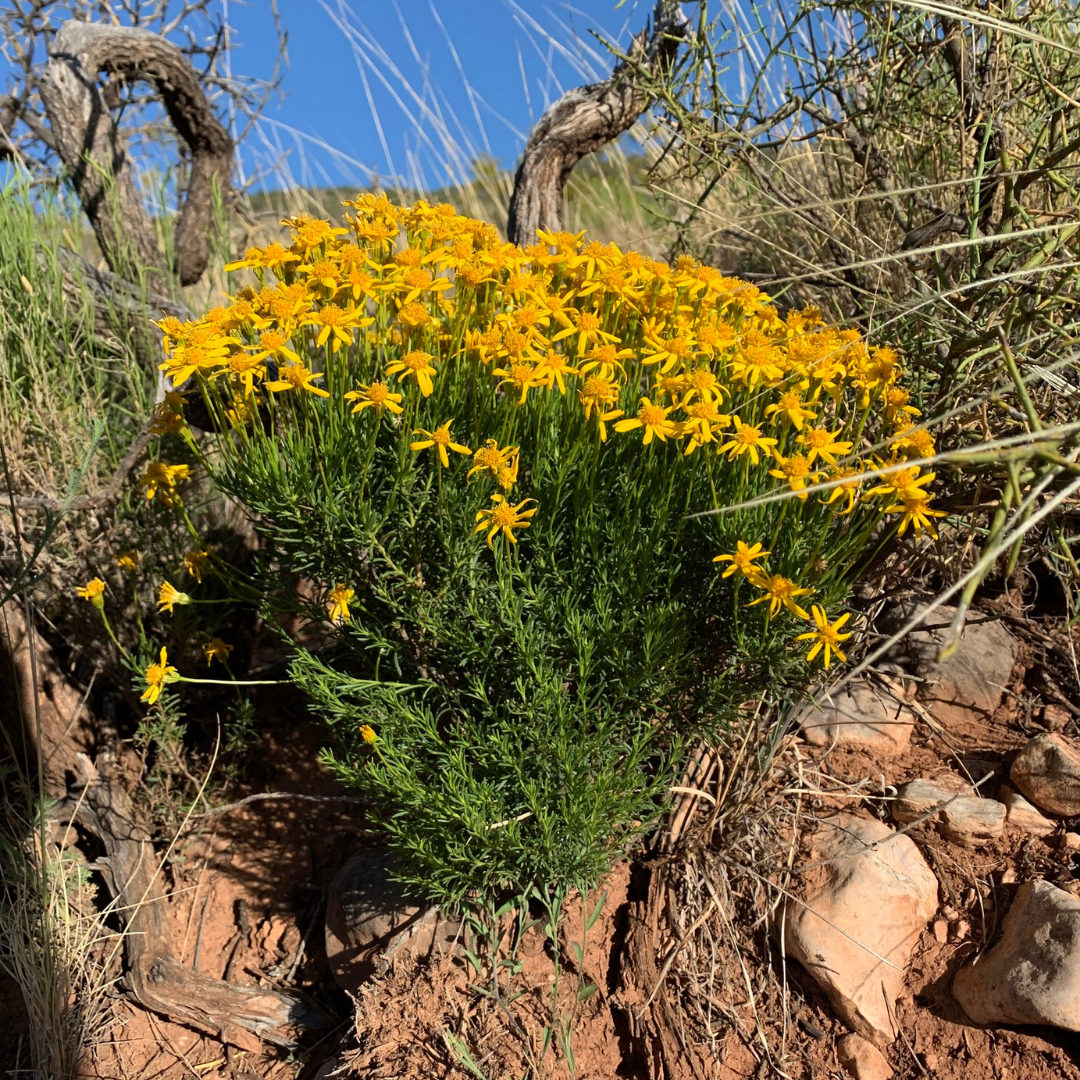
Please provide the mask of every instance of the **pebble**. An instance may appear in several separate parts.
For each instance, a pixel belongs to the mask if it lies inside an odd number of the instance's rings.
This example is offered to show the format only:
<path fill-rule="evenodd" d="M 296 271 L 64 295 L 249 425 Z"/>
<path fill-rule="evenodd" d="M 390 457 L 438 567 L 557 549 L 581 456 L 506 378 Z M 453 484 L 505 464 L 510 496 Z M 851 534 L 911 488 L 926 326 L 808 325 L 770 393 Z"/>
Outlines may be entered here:
<path fill-rule="evenodd" d="M 882 1044 L 896 1037 L 891 1010 L 903 987 L 906 966 L 923 930 L 938 907 L 937 881 L 914 842 L 880 822 L 848 815 L 840 815 L 822 823 L 814 858 L 823 862 L 822 871 L 803 904 L 790 899 L 783 908 L 782 941 L 786 954 L 798 961 L 825 991 L 838 1015 L 853 1031 Z"/>
<path fill-rule="evenodd" d="M 1080 816 L 1080 749 L 1075 742 L 1060 734 L 1042 734 L 1028 741 L 1012 764 L 1010 775 L 1013 785 L 1034 805 L 1045 812 L 1064 817 Z"/>
<path fill-rule="evenodd" d="M 898 787 L 897 796 L 892 805 L 892 815 L 895 820 L 903 824 L 909 824 L 928 815 L 932 815 L 927 820 L 932 823 L 937 820 L 937 808 L 961 796 L 969 787 L 958 777 L 947 775 L 933 780 L 917 778 Z"/>
<path fill-rule="evenodd" d="M 970 1019 L 978 1024 L 1047 1024 L 1071 1031 L 1080 1031 L 1080 900 L 1045 881 L 1031 881 L 1020 886 L 1003 924 L 1001 940 L 989 951 L 955 975 L 953 994 Z"/>
<path fill-rule="evenodd" d="M 1065 729 L 1072 717 L 1070 712 L 1062 706 L 1054 704 L 1048 704 L 1043 707 L 1042 714 L 1042 723 L 1050 732 L 1060 732 Z"/>
<path fill-rule="evenodd" d="M 960 796 L 945 806 L 940 813 L 940 831 L 945 838 L 955 843 L 972 844 L 994 840 L 1003 836 L 1006 818 L 1006 806 L 997 800 L 980 798 L 975 796 Z"/>
<path fill-rule="evenodd" d="M 1000 622 L 992 620 L 981 621 L 977 616 L 966 624 L 955 652 L 948 660 L 939 663 L 938 655 L 947 638 L 947 628 L 956 614 L 956 608 L 942 606 L 929 613 L 925 620 L 933 626 L 945 625 L 940 629 L 911 631 L 895 648 L 893 654 L 924 679 L 922 695 L 930 704 L 930 713 L 947 724 L 951 707 L 966 710 L 974 709 L 989 716 L 997 709 L 1018 655 L 1018 642 Z M 914 610 L 908 606 L 897 611 L 896 616 L 908 621 Z M 946 706 L 943 711 L 935 706 Z"/>
<path fill-rule="evenodd" d="M 878 688 L 865 679 L 858 679 L 805 708 L 799 719 L 802 735 L 813 746 L 849 746 L 872 750 L 887 756 L 894 756 L 907 748 L 915 721 L 915 714 L 886 691 Z"/>
<path fill-rule="evenodd" d="M 933 924 L 933 934 L 936 940 L 941 944 L 945 944 L 948 939 L 949 923 L 944 919 L 936 919 Z"/>
<path fill-rule="evenodd" d="M 873 1044 L 856 1034 L 847 1034 L 837 1040 L 836 1048 L 838 1061 L 855 1080 L 888 1080 L 893 1076 L 893 1071 L 884 1056 Z"/>
<path fill-rule="evenodd" d="M 1009 825 L 1027 834 L 1037 836 L 1047 836 L 1056 829 L 1055 823 L 1043 815 L 1030 802 L 1017 792 L 1010 789 L 1004 792 L 1007 820 Z"/>

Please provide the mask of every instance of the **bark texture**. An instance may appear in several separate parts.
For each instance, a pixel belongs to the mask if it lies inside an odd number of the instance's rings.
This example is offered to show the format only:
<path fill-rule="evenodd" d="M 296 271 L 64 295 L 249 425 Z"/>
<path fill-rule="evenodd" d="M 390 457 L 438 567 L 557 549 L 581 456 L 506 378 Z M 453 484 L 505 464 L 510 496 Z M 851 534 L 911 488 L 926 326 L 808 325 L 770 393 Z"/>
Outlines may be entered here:
<path fill-rule="evenodd" d="M 106 751 L 93 764 L 85 754 L 78 754 L 79 782 L 67 801 L 58 806 L 52 815 L 59 820 L 75 820 L 102 841 L 106 855 L 97 861 L 125 922 L 126 984 L 139 1004 L 174 1021 L 214 1035 L 222 1041 L 253 1052 L 260 1051 L 260 1041 L 294 1049 L 298 1035 L 306 1029 L 327 1027 L 326 1018 L 299 1000 L 276 991 L 234 984 L 202 974 L 181 963 L 168 949 L 169 933 L 165 923 L 163 883 L 150 837 L 137 818 L 131 799 L 119 780 L 113 756 Z"/>
<path fill-rule="evenodd" d="M 184 286 L 196 282 L 206 268 L 210 251 L 214 181 L 226 195 L 230 181 L 233 141 L 212 111 L 192 66 L 178 47 L 159 35 L 143 29 L 70 21 L 58 31 L 38 87 L 51 127 L 51 136 L 108 263 L 119 276 L 131 278 L 136 267 L 160 279 L 174 272 Z M 98 81 L 101 73 L 130 81 L 143 80 L 155 85 L 174 128 L 190 150 L 190 175 L 176 227 L 173 267 L 167 267 L 137 183 L 122 132 L 111 114 L 109 88 Z M 161 289 L 161 280 L 151 283 Z"/>
<path fill-rule="evenodd" d="M 625 61 L 619 61 L 608 80 L 571 89 L 546 111 L 531 133 L 517 172 L 509 209 L 507 233 L 510 242 L 527 245 L 535 242 L 537 229 L 558 230 L 563 226 L 564 187 L 574 166 L 587 154 L 592 153 L 628 130 L 653 102 L 641 76 L 658 74 L 672 63 L 680 43 L 689 31 L 689 23 L 676 2 L 657 0 L 651 24 L 634 38 Z"/>

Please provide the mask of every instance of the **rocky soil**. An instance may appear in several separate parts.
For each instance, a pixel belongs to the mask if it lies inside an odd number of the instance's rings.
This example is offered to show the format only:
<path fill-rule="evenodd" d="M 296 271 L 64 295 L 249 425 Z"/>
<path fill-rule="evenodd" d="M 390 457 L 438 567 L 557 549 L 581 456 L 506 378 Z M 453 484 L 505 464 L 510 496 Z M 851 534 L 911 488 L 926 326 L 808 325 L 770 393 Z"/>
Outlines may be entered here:
<path fill-rule="evenodd" d="M 562 941 L 560 1007 L 569 1010 L 579 978 L 598 989 L 579 1006 L 573 1037 L 577 1077 L 695 1078 L 940 1077 L 946 1080 L 1080 1080 L 1080 710 L 1061 693 L 1052 673 L 1072 648 L 1068 638 L 1021 620 L 974 615 L 953 658 L 936 661 L 941 629 L 921 631 L 873 669 L 834 692 L 820 691 L 782 740 L 756 804 L 724 819 L 725 767 L 696 773 L 680 846 L 618 867 L 587 907 L 605 901 L 580 957 Z M 343 1076 L 401 1078 L 476 1076 L 451 1045 L 467 1046 L 480 1073 L 493 1078 L 524 1072 L 523 1040 L 536 1046 L 550 1014 L 555 967 L 552 948 L 535 929 L 520 944 L 514 1017 L 470 989 L 477 975 L 462 957 L 468 929 L 425 909 L 388 881 L 388 862 L 357 808 L 312 764 L 319 732 L 288 710 L 268 725 L 254 753 L 250 787 L 316 797 L 252 802 L 189 824 L 167 865 L 172 951 L 199 970 L 235 983 L 297 992 L 327 1015 L 331 1025 L 292 1054 L 205 1035 L 140 1010 L 116 988 L 83 1075 L 102 1080 Z M 0 1042 L 7 1068 L 26 1069 L 25 1023 L 13 985 L 0 981 L 8 1040 Z M 733 820 L 743 814 L 762 823 L 749 850 Z M 566 924 L 582 920 L 579 899 Z M 564 1061 L 550 1075 L 569 1076 Z"/>

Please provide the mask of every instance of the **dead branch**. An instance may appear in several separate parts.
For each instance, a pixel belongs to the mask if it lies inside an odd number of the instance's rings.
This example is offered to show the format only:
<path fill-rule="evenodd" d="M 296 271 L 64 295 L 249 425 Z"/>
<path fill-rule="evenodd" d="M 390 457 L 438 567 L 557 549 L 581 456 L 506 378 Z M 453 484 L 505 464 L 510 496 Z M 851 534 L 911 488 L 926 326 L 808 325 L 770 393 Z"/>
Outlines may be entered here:
<path fill-rule="evenodd" d="M 689 22 L 674 0 L 657 0 L 651 24 L 634 38 L 625 60 L 619 61 L 609 79 L 570 90 L 545 112 L 531 133 L 517 171 L 509 209 L 507 236 L 512 243 L 527 244 L 534 242 L 537 229 L 558 230 L 562 228 L 565 185 L 576 162 L 628 131 L 653 101 L 642 76 L 655 76 L 671 66 L 680 43 L 689 31 Z"/>
<path fill-rule="evenodd" d="M 179 48 L 158 34 L 140 28 L 71 21 L 65 23 L 51 44 L 48 62 L 38 84 L 55 145 L 108 263 L 117 274 L 131 278 L 133 267 L 144 267 L 162 283 L 170 274 L 155 237 L 152 221 L 138 189 L 126 143 L 110 110 L 110 98 L 98 80 L 100 72 L 129 81 L 146 81 L 154 85 L 174 127 L 190 151 L 190 175 L 175 233 L 173 270 L 184 286 L 198 281 L 209 260 L 214 184 L 226 195 L 229 189 L 233 146 L 232 139 L 211 110 L 195 70 Z"/>
<path fill-rule="evenodd" d="M 169 950 L 161 877 L 151 839 L 139 822 L 129 795 L 119 781 L 111 753 L 99 754 L 96 765 L 84 754 L 77 755 L 81 774 L 78 786 L 52 816 L 75 820 L 104 843 L 106 855 L 98 861 L 125 923 L 126 982 L 133 996 L 142 1006 L 171 1020 L 207 1032 L 222 1041 L 253 1052 L 260 1051 L 259 1039 L 284 1048 L 294 1048 L 300 1031 L 328 1026 L 324 1016 L 298 999 L 276 991 L 236 985 L 201 974 L 181 963 Z"/>

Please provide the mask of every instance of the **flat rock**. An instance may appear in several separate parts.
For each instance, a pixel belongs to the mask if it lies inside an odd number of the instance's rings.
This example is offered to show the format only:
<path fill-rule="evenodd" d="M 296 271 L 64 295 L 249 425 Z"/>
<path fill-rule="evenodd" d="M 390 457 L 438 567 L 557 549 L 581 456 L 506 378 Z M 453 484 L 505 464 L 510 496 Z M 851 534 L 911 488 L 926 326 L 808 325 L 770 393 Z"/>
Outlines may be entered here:
<path fill-rule="evenodd" d="M 940 816 L 941 809 L 952 800 L 962 798 L 971 787 L 960 778 L 949 774 L 933 779 L 917 778 L 900 786 L 891 809 L 893 819 L 902 824 L 909 824 L 923 818 L 932 823 L 936 823 Z"/>
<path fill-rule="evenodd" d="M 1080 816 L 1080 749 L 1074 741 L 1060 734 L 1041 734 L 1028 741 L 1012 764 L 1010 775 L 1011 782 L 1034 806 L 1046 812 L 1064 817 Z"/>
<path fill-rule="evenodd" d="M 939 830 L 945 838 L 955 843 L 974 844 L 998 839 L 1003 835 L 1006 819 L 1006 806 L 997 800 L 970 795 L 958 797 L 943 807 L 940 813 Z"/>
<path fill-rule="evenodd" d="M 887 692 L 862 679 L 857 679 L 804 710 L 799 721 L 806 742 L 816 746 L 851 746 L 874 750 L 889 756 L 899 754 L 908 746 L 916 715 L 905 705 L 897 701 Z"/>
<path fill-rule="evenodd" d="M 1071 1031 L 1080 1031 L 1080 900 L 1045 881 L 1033 881 L 1020 886 L 1002 928 L 1002 938 L 990 951 L 955 975 L 953 994 L 970 1019 L 979 1024 L 1048 1024 Z"/>
<path fill-rule="evenodd" d="M 1037 808 L 1017 792 L 1010 789 L 1004 792 L 1004 801 L 1006 808 L 1008 824 L 1030 835 L 1043 836 L 1051 834 L 1056 828 L 1055 822 L 1042 815 Z"/>
<path fill-rule="evenodd" d="M 901 660 L 914 672 L 925 680 L 921 695 L 928 703 L 976 710 L 990 716 L 998 707 L 1018 654 L 1017 641 L 999 621 L 985 620 L 979 613 L 970 613 L 971 620 L 965 625 L 956 651 L 947 661 L 939 662 L 938 655 L 947 639 L 948 629 L 957 611 L 952 607 L 940 607 L 927 614 L 926 621 L 933 629 L 915 629 L 896 645 L 890 655 Z M 898 631 L 917 611 L 913 604 L 900 607 L 889 621 Z"/>
<path fill-rule="evenodd" d="M 402 885 L 392 880 L 394 864 L 389 852 L 381 848 L 357 854 L 342 867 L 328 890 L 325 930 L 326 954 L 335 979 L 343 989 L 354 994 L 362 983 L 385 970 L 394 955 L 405 954 L 421 957 L 453 949 L 463 931 L 460 922 L 448 919 L 435 908 L 409 897 Z"/>
<path fill-rule="evenodd" d="M 856 1080 L 889 1080 L 894 1073 L 883 1054 L 871 1043 L 857 1034 L 848 1034 L 838 1038 L 836 1046 L 837 1058 L 842 1067 Z"/>
<path fill-rule="evenodd" d="M 821 864 L 807 876 L 807 899 L 803 904 L 790 899 L 784 906 L 783 943 L 786 953 L 801 964 L 828 995 L 837 1014 L 855 1032 L 881 1044 L 893 1041 L 895 1031 L 890 1010 L 903 987 L 906 963 L 937 906 L 937 881 L 913 841 L 877 821 L 844 815 L 823 823 L 813 860 Z"/>

